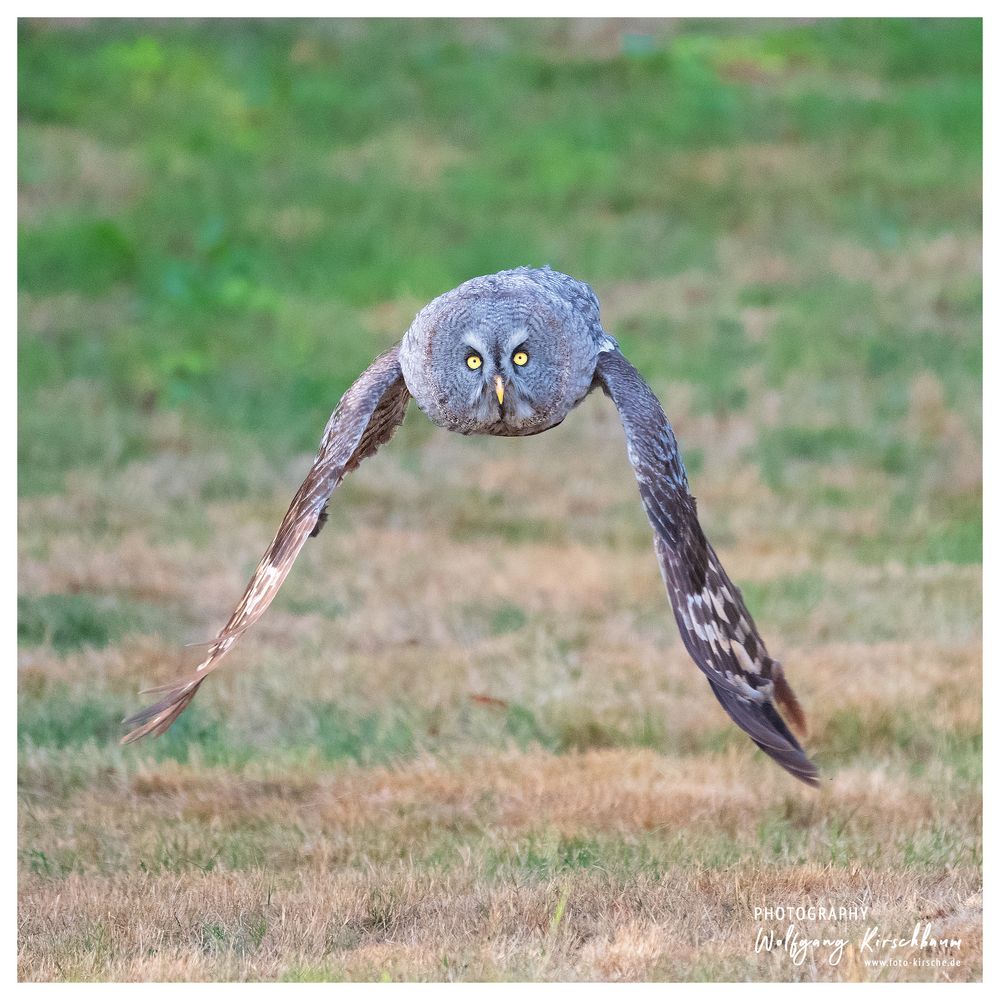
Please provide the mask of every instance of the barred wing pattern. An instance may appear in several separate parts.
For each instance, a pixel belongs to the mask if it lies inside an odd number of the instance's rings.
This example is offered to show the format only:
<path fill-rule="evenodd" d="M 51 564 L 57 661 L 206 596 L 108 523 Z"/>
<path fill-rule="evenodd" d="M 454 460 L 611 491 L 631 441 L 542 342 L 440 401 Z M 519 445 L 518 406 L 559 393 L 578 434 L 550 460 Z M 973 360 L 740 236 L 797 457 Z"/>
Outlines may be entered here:
<path fill-rule="evenodd" d="M 818 769 L 808 758 L 775 706 L 777 701 L 799 732 L 805 732 L 805 718 L 778 662 L 770 657 L 736 586 L 732 583 L 698 523 L 695 498 L 691 495 L 673 431 L 654 393 L 624 356 L 616 349 L 600 353 L 595 378 L 617 407 L 624 428 L 629 458 L 638 482 L 641 499 L 654 532 L 654 547 L 684 645 L 707 679 L 722 707 L 759 747 L 793 775 L 812 786 L 818 783 Z"/>
<path fill-rule="evenodd" d="M 398 361 L 398 346 L 376 359 L 347 391 L 327 424 L 315 461 L 288 508 L 275 537 L 256 568 L 240 602 L 191 677 L 151 690 L 167 694 L 158 702 L 124 721 L 131 729 L 121 742 L 128 743 L 148 735 L 159 735 L 167 730 L 190 702 L 207 675 L 217 667 L 242 634 L 261 618 L 282 584 L 307 538 L 317 535 L 325 520 L 329 498 L 342 479 L 390 438 L 403 419 L 409 397 Z"/>

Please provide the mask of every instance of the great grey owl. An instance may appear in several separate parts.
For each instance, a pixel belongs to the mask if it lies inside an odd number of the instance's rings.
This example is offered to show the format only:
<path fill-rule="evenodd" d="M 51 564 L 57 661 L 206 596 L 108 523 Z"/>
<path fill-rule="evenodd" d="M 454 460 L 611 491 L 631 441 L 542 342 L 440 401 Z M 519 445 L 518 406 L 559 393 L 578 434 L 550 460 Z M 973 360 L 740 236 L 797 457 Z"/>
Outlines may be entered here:
<path fill-rule="evenodd" d="M 776 708 L 780 705 L 795 728 L 804 733 L 805 718 L 778 662 L 770 657 L 738 590 L 729 578 L 701 529 L 673 432 L 655 395 L 601 325 L 598 299 L 587 284 L 554 270 L 523 267 L 472 279 L 437 298 L 419 312 L 400 344 L 375 360 L 345 394 L 328 422 L 315 460 L 232 615 L 191 677 L 157 689 L 165 698 L 125 722 L 131 729 L 124 741 L 164 732 L 188 705 L 203 681 L 271 603 L 307 538 L 317 535 L 325 521 L 331 494 L 344 477 L 388 440 L 402 421 L 410 396 L 434 424 L 458 433 L 522 436 L 540 433 L 559 424 L 596 386 L 601 388 L 617 406 L 644 507 L 653 530 L 655 550 L 683 642 L 727 713 L 763 751 L 802 781 L 816 785 L 819 773 Z"/>

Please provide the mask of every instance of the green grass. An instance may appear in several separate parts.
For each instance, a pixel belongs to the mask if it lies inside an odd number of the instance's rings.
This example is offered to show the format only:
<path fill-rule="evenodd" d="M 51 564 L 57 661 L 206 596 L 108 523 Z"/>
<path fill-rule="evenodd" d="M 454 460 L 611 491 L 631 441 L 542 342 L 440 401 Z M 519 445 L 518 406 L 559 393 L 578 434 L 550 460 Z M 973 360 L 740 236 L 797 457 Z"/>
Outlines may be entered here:
<path fill-rule="evenodd" d="M 22 411 L 32 412 L 34 395 L 74 377 L 100 378 L 116 407 L 179 406 L 216 426 L 252 431 L 256 441 L 310 447 L 326 411 L 378 346 L 364 336 L 356 309 L 407 295 L 423 301 L 469 276 L 524 262 L 548 262 L 601 286 L 691 268 L 717 269 L 716 239 L 727 231 L 765 228 L 769 252 L 799 255 L 815 242 L 846 235 L 864 247 L 898 249 L 914 239 L 979 223 L 972 198 L 979 175 L 979 24 L 972 20 L 866 27 L 834 21 L 815 30 L 781 27 L 734 38 L 692 25 L 670 42 L 654 38 L 651 51 L 601 60 L 548 58 L 528 25 L 506 24 L 486 50 L 473 51 L 457 26 L 373 23 L 351 40 L 333 24 L 316 29 L 289 22 L 195 26 L 112 22 L 64 32 L 23 21 L 19 29 L 23 188 L 38 192 L 44 208 L 21 225 L 19 287 L 35 296 L 71 291 L 89 298 L 119 287 L 130 301 L 129 321 L 98 332 L 84 320 L 55 339 L 27 340 L 21 350 Z M 742 301 L 772 300 L 787 318 L 764 349 L 747 346 L 735 318 L 716 318 L 715 329 L 662 330 L 663 353 L 642 351 L 638 342 L 655 331 L 621 332 L 647 367 L 698 383 L 708 405 L 737 409 L 745 398 L 735 374 L 759 353 L 779 388 L 791 369 L 812 368 L 825 377 L 891 369 L 894 377 L 940 362 L 938 337 L 909 346 L 894 363 L 898 324 L 871 316 L 871 289 L 821 280 L 806 288 L 741 289 Z M 110 166 L 136 174 L 135 193 L 95 212 L 71 155 L 54 162 L 30 155 L 51 130 L 72 130 L 105 149 Z M 734 166 L 722 184 L 692 176 L 685 157 L 745 143 L 787 146 L 788 171 L 756 179 Z M 797 154 L 815 147 L 831 167 L 822 185 L 798 179 Z M 288 209 L 319 221 L 287 239 L 267 230 L 268 221 Z M 882 81 L 879 98 L 831 86 L 856 72 Z M 975 378 L 978 360 L 959 344 L 946 368 Z M 773 86 L 733 79 L 730 66 L 754 66 Z M 31 465 L 64 472 L 69 455 L 32 456 Z M 947 308 L 976 312 L 975 289 L 969 288 Z M 917 70 L 912 51 L 950 52 Z M 337 173 L 337 154 L 357 165 Z M 46 191 L 65 188 L 66 196 L 45 202 Z M 296 62 L 294 45 L 304 39 L 308 52 Z M 431 175 L 415 186 L 414 169 Z M 859 341 L 854 318 L 868 329 Z"/>
<path fill-rule="evenodd" d="M 23 596 L 18 599 L 18 645 L 48 644 L 61 653 L 88 646 L 101 648 L 131 632 L 151 632 L 166 621 L 162 610 L 155 605 L 124 601 L 110 595 L 100 596 L 85 594 L 51 594 L 32 597 Z"/>

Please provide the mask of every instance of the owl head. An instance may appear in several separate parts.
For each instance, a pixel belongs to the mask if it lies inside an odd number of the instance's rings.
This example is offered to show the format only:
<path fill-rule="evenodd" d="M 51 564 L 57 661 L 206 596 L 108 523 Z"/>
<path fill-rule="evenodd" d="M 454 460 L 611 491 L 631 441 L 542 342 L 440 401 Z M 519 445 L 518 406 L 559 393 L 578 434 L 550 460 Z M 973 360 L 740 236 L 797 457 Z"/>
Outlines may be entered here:
<path fill-rule="evenodd" d="M 472 279 L 434 300 L 419 313 L 401 343 L 400 362 L 406 383 L 418 406 L 437 425 L 465 434 L 523 435 L 537 433 L 558 424 L 590 389 L 598 347 L 594 334 L 575 308 L 549 284 L 520 269 Z"/>

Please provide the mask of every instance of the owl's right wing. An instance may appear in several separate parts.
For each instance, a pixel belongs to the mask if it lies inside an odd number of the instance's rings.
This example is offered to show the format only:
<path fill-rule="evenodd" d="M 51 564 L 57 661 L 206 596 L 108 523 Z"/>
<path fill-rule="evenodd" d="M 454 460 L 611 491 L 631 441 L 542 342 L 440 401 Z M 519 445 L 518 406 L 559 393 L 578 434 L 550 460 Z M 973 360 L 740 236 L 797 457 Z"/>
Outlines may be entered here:
<path fill-rule="evenodd" d="M 636 476 L 643 505 L 654 532 L 654 546 L 682 640 L 724 709 L 760 748 L 794 776 L 811 785 L 817 784 L 818 772 L 779 713 L 775 703 L 781 706 L 797 729 L 805 731 L 805 718 L 778 662 L 770 657 L 737 587 L 732 583 L 699 524 L 694 497 L 690 493 L 673 431 L 654 393 L 617 348 L 599 353 L 595 380 L 613 400 L 625 430 L 628 454 Z"/>
<path fill-rule="evenodd" d="M 130 730 L 121 742 L 129 743 L 147 735 L 159 735 L 167 730 L 190 702 L 207 675 L 216 668 L 242 634 L 261 617 L 280 588 L 307 538 L 316 535 L 323 525 L 330 496 L 342 479 L 390 438 L 403 419 L 410 396 L 398 361 L 399 346 L 377 358 L 345 393 L 327 425 L 315 461 L 291 503 L 272 542 L 258 564 L 238 605 L 210 646 L 207 655 L 191 676 L 153 690 L 166 695 L 160 701 L 124 721 Z"/>

